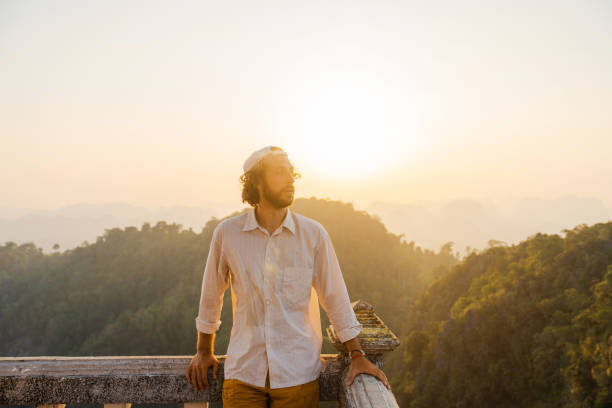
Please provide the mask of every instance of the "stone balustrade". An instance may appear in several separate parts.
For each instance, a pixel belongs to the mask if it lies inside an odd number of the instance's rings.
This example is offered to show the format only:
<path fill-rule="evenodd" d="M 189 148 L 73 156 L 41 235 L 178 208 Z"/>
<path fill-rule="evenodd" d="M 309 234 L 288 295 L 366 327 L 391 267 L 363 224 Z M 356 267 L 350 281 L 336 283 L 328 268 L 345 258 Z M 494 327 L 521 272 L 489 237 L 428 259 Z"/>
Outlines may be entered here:
<path fill-rule="evenodd" d="M 221 401 L 225 356 L 217 356 L 220 364 L 216 380 L 212 376 L 212 368 L 208 372 L 209 387 L 204 391 L 194 390 L 191 384 L 186 381 L 185 372 L 192 356 L 114 356 L 110 357 L 0 357 L 0 405 L 33 405 L 44 408 L 64 408 L 65 404 L 90 403 L 104 404 L 104 408 L 129 408 L 131 403 L 183 403 L 186 408 L 204 408 L 211 402 Z M 357 376 L 350 387 L 345 386 L 350 360 L 342 343 L 337 338 L 332 325 L 327 330 L 329 338 L 340 353 L 320 355 L 325 366 L 319 378 L 320 392 L 320 401 L 337 401 L 338 407 L 355 408 L 399 407 L 391 391 L 375 377 L 364 374 Z M 353 305 L 357 318 L 365 327 L 359 337 L 362 347 L 371 361 L 382 369 L 382 356 L 399 345 L 399 341 L 374 312 L 372 306 L 362 301 L 355 301 Z"/>

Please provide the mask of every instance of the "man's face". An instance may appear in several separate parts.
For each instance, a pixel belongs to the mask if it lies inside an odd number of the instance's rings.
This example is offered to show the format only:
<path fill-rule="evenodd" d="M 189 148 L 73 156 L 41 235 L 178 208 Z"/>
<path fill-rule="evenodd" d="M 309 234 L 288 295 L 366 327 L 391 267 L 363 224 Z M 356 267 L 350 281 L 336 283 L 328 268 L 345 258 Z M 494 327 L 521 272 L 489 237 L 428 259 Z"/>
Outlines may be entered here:
<path fill-rule="evenodd" d="M 295 180 L 293 176 L 294 169 L 285 154 L 266 158 L 267 164 L 265 171 L 264 178 L 260 191 L 261 197 L 267 201 L 276 208 L 285 208 L 292 204 L 294 199 L 294 182 Z"/>

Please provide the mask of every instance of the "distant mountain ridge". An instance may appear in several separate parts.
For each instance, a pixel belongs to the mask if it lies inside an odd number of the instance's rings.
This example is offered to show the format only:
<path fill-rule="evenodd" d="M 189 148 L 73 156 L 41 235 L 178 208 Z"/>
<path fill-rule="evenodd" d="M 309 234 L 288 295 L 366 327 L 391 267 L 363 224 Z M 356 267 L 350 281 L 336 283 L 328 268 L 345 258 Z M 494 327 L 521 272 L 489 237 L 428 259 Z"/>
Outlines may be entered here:
<path fill-rule="evenodd" d="M 365 209 L 369 214 L 377 215 L 391 232 L 404 235 L 404 239 L 414 242 L 423 248 L 437 250 L 450 241 L 454 241 L 454 250 L 467 254 L 466 247 L 481 249 L 488 247 L 489 240 L 503 241 L 509 244 L 516 243 L 535 233 L 559 233 L 580 224 L 591 224 L 612 220 L 612 209 L 596 198 L 565 196 L 549 200 L 531 197 L 505 201 L 464 199 L 394 203 L 382 201 L 373 202 Z M 106 228 L 134 226 L 139 227 L 146 221 L 154 225 L 157 221 L 174 222 L 199 231 L 211 216 L 219 217 L 242 208 L 239 203 L 210 203 L 204 206 L 173 206 L 165 207 L 139 206 L 119 202 L 102 204 L 81 203 L 48 210 L 27 210 L 0 208 L 0 243 L 11 241 L 18 243 L 32 242 L 46 252 L 52 252 L 54 243 L 60 244 L 60 250 L 73 248 L 86 241 L 91 242 Z"/>
<path fill-rule="evenodd" d="M 599 199 L 570 196 L 564 196 L 549 200 L 532 197 L 501 202 L 468 199 L 435 201 L 418 201 L 410 203 L 392 203 L 380 201 L 372 203 L 367 209 L 368 212 L 379 216 L 391 232 L 405 235 L 405 239 L 414 241 L 424 248 L 436 249 L 448 241 L 453 241 L 455 250 L 467 253 L 466 249 L 467 245 L 474 249 L 487 248 L 489 240 L 503 241 L 509 245 L 519 242 L 527 237 L 537 233 L 562 234 L 563 229 L 570 229 L 579 224 L 593 224 L 612 220 L 612 208 L 607 207 Z"/>
<path fill-rule="evenodd" d="M 48 210 L 33 210 L 25 214 L 14 210 L 10 212 L 6 210 L 0 213 L 0 243 L 11 241 L 18 243 L 32 242 L 38 247 L 43 248 L 43 252 L 52 252 L 56 243 L 60 245 L 60 251 L 76 247 L 86 241 L 91 242 L 106 229 L 133 226 L 140 227 L 145 221 L 155 225 L 158 221 L 173 222 L 198 231 L 202 229 L 210 218 L 223 215 L 233 209 L 219 203 L 212 203 L 206 207 L 186 206 L 177 205 L 166 207 L 140 206 L 117 202 L 118 203 L 95 204 L 81 203 Z M 9 220 L 4 214 L 12 216 Z"/>

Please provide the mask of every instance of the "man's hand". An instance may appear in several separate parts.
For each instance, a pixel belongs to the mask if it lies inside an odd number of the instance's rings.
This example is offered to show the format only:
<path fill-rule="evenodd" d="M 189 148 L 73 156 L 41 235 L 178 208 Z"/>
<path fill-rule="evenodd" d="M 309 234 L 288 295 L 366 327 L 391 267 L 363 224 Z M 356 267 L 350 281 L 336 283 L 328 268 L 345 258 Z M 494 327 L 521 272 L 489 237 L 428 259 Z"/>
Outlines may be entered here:
<path fill-rule="evenodd" d="M 359 374 L 363 373 L 372 375 L 376 377 L 390 390 L 390 386 L 384 372 L 380 369 L 364 356 L 360 356 L 353 359 L 350 365 L 349 370 L 347 381 L 347 385 L 350 386 L 353 382 L 354 378 Z"/>
<path fill-rule="evenodd" d="M 212 354 L 198 352 L 194 356 L 185 372 L 187 380 L 192 383 L 194 390 L 200 389 L 203 392 L 209 385 L 207 375 L 208 368 L 213 365 L 213 376 L 216 380 L 219 363 L 215 356 Z"/>

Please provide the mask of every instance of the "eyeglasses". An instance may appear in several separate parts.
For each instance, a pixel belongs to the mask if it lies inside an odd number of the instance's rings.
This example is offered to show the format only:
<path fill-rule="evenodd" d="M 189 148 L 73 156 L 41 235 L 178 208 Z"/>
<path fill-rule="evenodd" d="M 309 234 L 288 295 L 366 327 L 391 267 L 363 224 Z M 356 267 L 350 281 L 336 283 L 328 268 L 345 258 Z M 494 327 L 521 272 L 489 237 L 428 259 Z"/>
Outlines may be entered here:
<path fill-rule="evenodd" d="M 272 168 L 272 173 L 276 176 L 281 177 L 285 177 L 290 176 L 294 179 L 298 179 L 302 177 L 300 173 L 293 170 L 293 168 L 290 169 L 286 167 L 278 167 L 273 169 Z"/>

